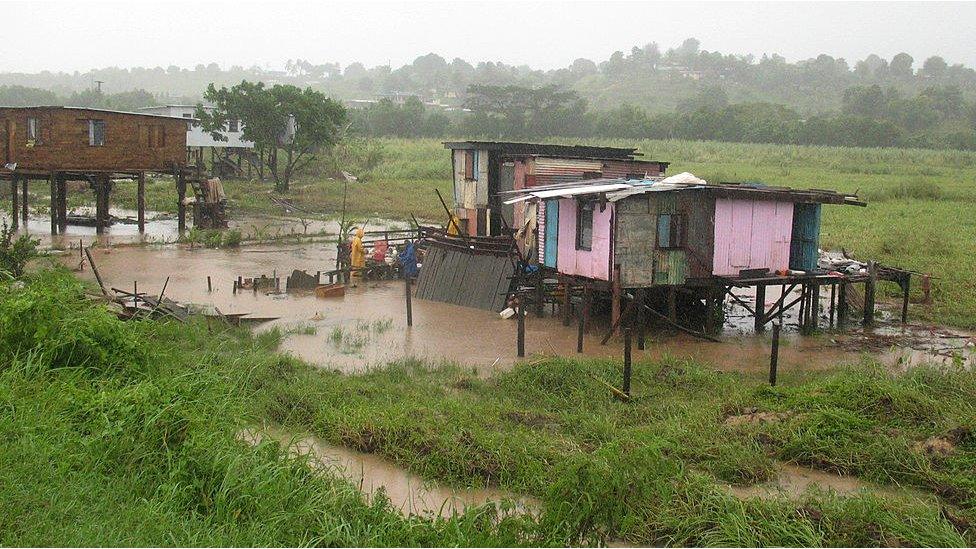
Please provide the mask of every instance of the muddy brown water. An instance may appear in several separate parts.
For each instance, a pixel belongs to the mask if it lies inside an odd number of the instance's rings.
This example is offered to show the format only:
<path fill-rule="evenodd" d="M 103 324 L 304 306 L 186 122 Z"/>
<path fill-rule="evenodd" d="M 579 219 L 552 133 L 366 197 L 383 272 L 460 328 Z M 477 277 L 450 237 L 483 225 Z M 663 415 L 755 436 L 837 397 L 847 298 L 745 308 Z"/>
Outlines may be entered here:
<path fill-rule="evenodd" d="M 470 365 L 483 374 L 509 367 L 516 362 L 516 322 L 502 319 L 497 313 L 418 299 L 413 299 L 413 328 L 406 327 L 404 288 L 401 281 L 368 282 L 349 288 L 344 297 L 321 299 L 311 295 L 231 292 L 236 276 L 270 275 L 275 271 L 283 278 L 296 268 L 312 273 L 335 268 L 334 244 L 253 245 L 234 250 L 190 249 L 180 246 L 93 248 L 94 258 L 106 285 L 129 290 L 137 280 L 140 291 L 157 294 L 168 276 L 167 296 L 180 301 L 214 305 L 225 313 L 250 313 L 256 317 L 280 317 L 259 327 L 263 330 L 278 327 L 288 333 L 281 349 L 315 365 L 344 372 L 357 372 L 406 357 L 436 361 L 445 360 Z M 635 359 L 670 357 L 696 360 L 723 371 L 768 371 L 770 332 L 758 335 L 751 332 L 751 319 L 743 317 L 744 310 L 731 309 L 722 343 L 704 341 L 665 329 L 651 330 L 646 351 L 634 349 Z M 863 353 L 837 345 L 859 332 L 803 337 L 787 329 L 780 346 L 780 371 L 784 373 L 826 369 L 860 360 Z M 576 326 L 563 326 L 560 318 L 549 315 L 542 318 L 529 315 L 526 321 L 526 352 L 572 357 L 576 355 Z M 890 366 L 905 367 L 924 362 L 947 362 L 946 355 L 895 347 L 872 351 Z M 599 345 L 607 325 L 595 321 L 592 331 L 584 337 L 584 356 L 618 358 L 623 354 L 621 342 L 613 340 L 607 345 Z M 959 341 L 934 336 L 933 344 L 965 345 L 969 334 L 961 334 Z M 65 264 L 78 265 L 77 249 L 65 253 Z M 79 276 L 93 281 L 92 271 L 87 267 Z M 207 275 L 212 278 L 214 291 L 207 292 Z M 963 356 L 972 363 L 972 350 Z M 903 328 L 881 327 L 889 332 Z"/>
<path fill-rule="evenodd" d="M 382 489 L 392 505 L 402 513 L 412 515 L 450 517 L 472 507 L 495 505 L 500 512 L 530 513 L 535 514 L 541 510 L 541 502 L 532 498 L 517 496 L 509 492 L 495 488 L 452 488 L 422 479 L 388 460 L 373 454 L 366 454 L 330 444 L 314 436 L 296 436 L 272 425 L 243 431 L 240 435 L 241 439 L 251 444 L 270 438 L 287 447 L 291 455 L 307 455 L 313 464 L 336 473 L 360 489 L 368 501 L 372 501 L 378 490 Z"/>
<path fill-rule="evenodd" d="M 812 490 L 832 493 L 838 496 L 850 496 L 865 493 L 872 493 L 889 497 L 917 499 L 931 499 L 931 496 L 914 489 L 885 485 L 876 485 L 852 476 L 840 475 L 795 464 L 778 462 L 772 479 L 767 482 L 748 486 L 729 485 L 728 488 L 733 495 L 740 499 L 767 499 L 780 498 L 795 499 Z"/>

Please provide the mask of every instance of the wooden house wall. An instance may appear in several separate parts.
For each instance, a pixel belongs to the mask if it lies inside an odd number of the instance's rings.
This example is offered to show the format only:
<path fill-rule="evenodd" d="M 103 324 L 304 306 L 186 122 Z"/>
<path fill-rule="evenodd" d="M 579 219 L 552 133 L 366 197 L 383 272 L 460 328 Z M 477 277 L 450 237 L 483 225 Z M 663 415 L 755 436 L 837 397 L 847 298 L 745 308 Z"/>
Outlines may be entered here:
<path fill-rule="evenodd" d="M 53 171 L 58 170 L 122 171 L 139 170 L 170 171 L 176 165 L 184 165 L 186 156 L 186 124 L 184 120 L 91 110 L 52 108 L 20 109 L 0 109 L 0 150 L 4 156 L 4 162 L 16 162 L 19 170 Z M 105 144 L 100 146 L 89 145 L 89 120 L 105 120 Z M 39 121 L 39 138 L 31 147 L 27 140 L 27 120 L 32 117 Z M 154 132 L 152 144 L 149 135 Z"/>
<path fill-rule="evenodd" d="M 779 201 L 735 199 L 718 198 L 715 202 L 715 222 L 713 275 L 734 276 L 744 269 L 759 269 L 766 268 L 772 271 L 788 269 L 789 264 L 793 211 L 793 202 Z"/>
<path fill-rule="evenodd" d="M 557 269 L 560 273 L 607 281 L 611 279 L 610 264 L 613 246 L 612 232 L 614 215 L 614 204 L 607 204 L 603 210 L 596 206 L 593 213 L 593 236 L 590 250 L 576 250 L 576 235 L 577 201 L 573 199 L 559 199 L 557 259 Z"/>
<path fill-rule="evenodd" d="M 817 269 L 819 256 L 819 243 L 821 212 L 821 204 L 809 203 L 795 203 L 794 208 L 789 267 L 794 269 L 807 271 Z"/>
<path fill-rule="evenodd" d="M 708 277 L 711 273 L 711 261 L 713 246 L 713 221 L 714 199 L 703 193 L 688 191 L 684 192 L 659 192 L 625 198 L 616 203 L 616 227 L 614 247 L 614 263 L 620 266 L 621 286 L 626 287 L 646 287 L 656 285 L 681 285 L 690 277 Z M 684 214 L 685 232 L 683 246 L 678 249 L 658 249 L 657 244 L 658 219 L 661 214 Z"/>

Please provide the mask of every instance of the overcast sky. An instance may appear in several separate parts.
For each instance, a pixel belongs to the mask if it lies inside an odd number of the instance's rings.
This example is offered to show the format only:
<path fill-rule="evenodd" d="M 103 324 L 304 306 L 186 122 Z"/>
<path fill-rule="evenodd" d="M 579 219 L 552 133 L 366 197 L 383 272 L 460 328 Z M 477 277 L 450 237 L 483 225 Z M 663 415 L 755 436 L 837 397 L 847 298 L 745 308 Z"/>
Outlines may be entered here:
<path fill-rule="evenodd" d="M 156 1 L 98 2 L 77 0 L 68 2 L 0 1 L 3 29 L 0 44 L 0 71 L 79 70 L 110 66 L 194 66 L 199 63 L 281 68 L 288 58 L 303 58 L 315 63 L 360 61 L 369 66 L 391 64 L 395 68 L 429 52 L 470 61 L 499 61 L 545 69 L 568 66 L 575 58 L 606 59 L 612 52 L 655 41 L 665 50 L 694 35 L 706 50 L 728 53 L 778 53 L 793 61 L 825 53 L 852 62 L 874 52 L 888 59 L 904 50 L 915 58 L 917 68 L 928 55 L 942 55 L 949 62 L 976 66 L 976 3 L 855 3 L 833 2 L 789 3 L 517 2 L 302 2 L 298 1 L 224 2 L 198 0 L 192 3 Z"/>

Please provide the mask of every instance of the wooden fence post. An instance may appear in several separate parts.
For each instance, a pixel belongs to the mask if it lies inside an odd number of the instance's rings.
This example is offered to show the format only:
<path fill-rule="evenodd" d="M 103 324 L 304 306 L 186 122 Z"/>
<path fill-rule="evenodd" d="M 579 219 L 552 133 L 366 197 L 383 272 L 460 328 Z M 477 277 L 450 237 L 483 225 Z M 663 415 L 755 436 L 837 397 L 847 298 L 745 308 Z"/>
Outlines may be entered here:
<path fill-rule="evenodd" d="M 779 342 L 781 326 L 780 322 L 774 322 L 772 329 L 772 341 L 770 363 L 769 380 L 770 386 L 775 386 L 777 377 L 778 357 Z"/>

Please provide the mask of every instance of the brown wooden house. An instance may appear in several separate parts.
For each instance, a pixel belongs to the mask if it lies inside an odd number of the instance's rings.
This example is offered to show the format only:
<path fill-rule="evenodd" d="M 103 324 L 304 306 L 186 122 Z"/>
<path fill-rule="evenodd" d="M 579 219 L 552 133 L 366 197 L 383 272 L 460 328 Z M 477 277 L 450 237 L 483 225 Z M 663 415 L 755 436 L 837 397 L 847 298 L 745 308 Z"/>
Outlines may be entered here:
<path fill-rule="evenodd" d="M 17 220 L 18 183 L 22 184 L 21 214 L 26 224 L 28 181 L 45 180 L 51 184 L 52 233 L 64 230 L 66 223 L 66 180 L 88 180 L 96 194 L 96 225 L 100 230 L 108 218 L 108 202 L 112 179 L 122 177 L 139 179 L 139 199 L 140 229 L 144 228 L 144 172 L 170 173 L 176 176 L 181 213 L 185 187 L 181 172 L 186 163 L 187 120 L 145 113 L 134 113 L 90 108 L 55 106 L 0 107 L 0 179 L 11 180 L 14 224 Z"/>

